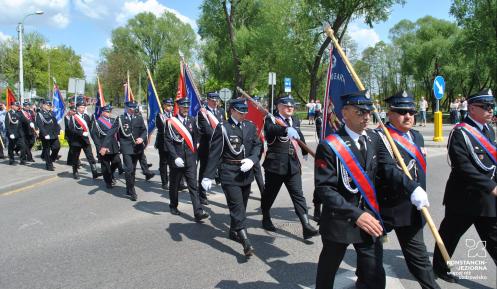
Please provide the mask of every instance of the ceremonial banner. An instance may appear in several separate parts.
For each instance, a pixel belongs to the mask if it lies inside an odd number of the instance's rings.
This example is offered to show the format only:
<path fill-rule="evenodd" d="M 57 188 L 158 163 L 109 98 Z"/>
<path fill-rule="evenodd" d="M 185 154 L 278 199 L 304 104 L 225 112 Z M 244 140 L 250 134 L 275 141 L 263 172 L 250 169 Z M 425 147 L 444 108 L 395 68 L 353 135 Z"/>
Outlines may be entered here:
<path fill-rule="evenodd" d="M 156 121 L 156 116 L 158 113 L 162 113 L 162 107 L 161 109 L 159 98 L 155 90 L 155 87 L 152 79 L 150 73 L 148 73 L 148 86 L 147 97 L 149 109 L 148 117 L 148 134 L 150 135 L 153 130 L 154 130 L 156 126 L 155 119 Z"/>
<path fill-rule="evenodd" d="M 94 114 L 96 118 L 100 118 L 99 117 L 101 114 L 102 110 L 101 108 L 106 105 L 101 84 L 97 75 L 97 85 L 98 85 L 96 101 L 95 109 L 95 113 Z"/>
<path fill-rule="evenodd" d="M 53 98 L 53 113 L 58 122 L 62 121 L 63 117 L 64 117 L 65 107 L 60 91 L 57 84 L 54 83 Z"/>

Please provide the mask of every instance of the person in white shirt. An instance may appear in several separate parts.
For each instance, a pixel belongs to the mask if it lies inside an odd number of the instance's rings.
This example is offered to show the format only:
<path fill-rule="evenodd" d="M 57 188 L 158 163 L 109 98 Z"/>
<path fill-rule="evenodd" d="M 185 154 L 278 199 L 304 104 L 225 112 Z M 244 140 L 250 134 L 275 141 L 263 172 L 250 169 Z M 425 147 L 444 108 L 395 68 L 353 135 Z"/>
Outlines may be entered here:
<path fill-rule="evenodd" d="M 315 114 L 315 110 L 316 104 L 314 100 L 311 100 L 310 102 L 306 104 L 306 106 L 308 110 L 308 119 L 309 123 L 307 124 L 313 124 L 314 122 Z"/>
<path fill-rule="evenodd" d="M 419 102 L 420 123 L 419 126 L 426 126 L 426 111 L 428 107 L 428 103 L 425 98 L 426 97 L 424 97 L 423 96 Z"/>

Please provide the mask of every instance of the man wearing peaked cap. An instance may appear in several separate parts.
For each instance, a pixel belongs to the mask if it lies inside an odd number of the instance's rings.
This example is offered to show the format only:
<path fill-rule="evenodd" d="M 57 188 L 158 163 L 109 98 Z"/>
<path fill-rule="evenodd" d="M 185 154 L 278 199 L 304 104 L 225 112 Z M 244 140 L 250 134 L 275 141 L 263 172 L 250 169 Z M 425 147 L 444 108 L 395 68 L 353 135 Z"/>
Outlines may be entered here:
<path fill-rule="evenodd" d="M 37 131 L 34 123 L 36 114 L 31 110 L 31 103 L 28 101 L 24 101 L 22 110 L 20 110 L 21 114 L 20 114 L 23 119 L 22 123 L 22 127 L 25 137 L 24 139 L 26 148 L 26 157 L 28 162 L 34 162 L 34 160 L 31 152 L 32 148 L 35 144 Z"/>
<path fill-rule="evenodd" d="M 374 178 L 378 171 L 378 153 L 382 145 L 377 134 L 367 128 L 373 107 L 371 99 L 366 95 L 365 91 L 350 93 L 342 96 L 343 103 L 342 112 L 344 124 L 338 131 L 320 142 L 316 150 L 315 165 L 315 193 L 323 205 L 320 221 L 320 230 L 323 246 L 319 259 L 316 280 L 316 289 L 326 289 L 333 288 L 335 276 L 349 244 L 353 244 L 357 254 L 357 267 L 356 274 L 358 278 L 356 284 L 358 288 L 368 288 L 381 289 L 385 288 L 386 281 L 385 273 L 382 263 L 383 248 L 380 238 L 384 233 L 375 195 L 367 192 L 374 191 Z M 368 181 L 358 182 L 362 179 Z"/>
<path fill-rule="evenodd" d="M 165 138 L 167 126 L 167 120 L 172 117 L 172 114 L 174 102 L 172 98 L 167 98 L 162 101 L 163 114 L 158 113 L 155 120 L 157 131 L 156 139 L 155 143 L 155 147 L 158 151 L 159 155 L 159 170 L 161 179 L 162 187 L 165 191 L 168 187 L 168 181 L 169 183 L 167 164 L 168 156 L 167 149 L 165 145 Z"/>
<path fill-rule="evenodd" d="M 254 250 L 248 238 L 246 222 L 246 209 L 251 186 L 254 179 L 253 165 L 259 161 L 259 154 L 261 143 L 257 134 L 257 130 L 254 124 L 244 119 L 248 111 L 248 107 L 245 98 L 239 98 L 230 101 L 230 117 L 227 121 L 218 123 L 214 131 L 208 155 L 209 156 L 204 177 L 201 183 L 205 190 L 209 191 L 216 173 L 216 168 L 219 168 L 219 173 L 222 189 L 225 194 L 230 214 L 230 228 L 229 235 L 230 239 L 240 242 L 243 246 L 245 256 L 251 256 Z"/>
<path fill-rule="evenodd" d="M 26 154 L 27 148 L 26 147 L 25 140 L 26 136 L 22 127 L 24 122 L 26 122 L 19 110 L 20 103 L 16 101 L 10 103 L 10 109 L 7 113 L 5 119 L 5 123 L 6 135 L 9 139 L 8 147 L 9 163 L 11 165 L 15 164 L 14 155 L 14 151 L 18 148 L 20 151 L 20 164 L 26 164 L 27 152 Z"/>
<path fill-rule="evenodd" d="M 71 102 L 68 107 L 68 111 L 64 117 L 64 122 L 65 126 L 64 133 L 64 137 L 67 142 L 70 143 L 72 142 L 72 134 L 70 129 L 69 128 L 69 123 L 72 117 L 76 112 L 76 108 L 75 103 Z M 66 164 L 70 166 L 72 166 L 72 157 L 73 153 L 70 145 L 69 147 Z"/>
<path fill-rule="evenodd" d="M 452 169 L 447 182 L 443 203 L 445 207 L 445 216 L 440 225 L 439 231 L 448 252 L 451 257 L 462 235 L 467 231 L 470 226 L 474 225 L 482 241 L 486 243 L 485 248 L 497 265 L 497 186 L 496 161 L 497 155 L 496 150 L 495 134 L 490 124 L 495 103 L 495 97 L 490 89 L 485 89 L 468 97 L 468 114 L 461 124 L 456 125 L 449 136 L 448 143 L 449 157 Z M 434 250 L 433 267 L 436 275 L 448 282 L 456 282 L 457 278 L 449 273 L 450 269 L 446 265 L 438 248 Z"/>
<path fill-rule="evenodd" d="M 396 145 L 413 179 L 412 181 L 397 167 L 395 158 L 392 153 L 382 155 L 389 160 L 381 162 L 379 172 L 376 176 L 376 190 L 380 208 L 380 213 L 387 231 L 394 230 L 399 241 L 405 260 L 410 271 L 423 288 L 440 288 L 436 282 L 423 237 L 423 221 L 419 210 L 423 207 L 429 205 L 428 197 L 425 191 L 426 187 L 426 156 L 423 136 L 417 131 L 412 129 L 417 111 L 413 96 L 404 90 L 386 99 L 388 110 L 388 117 L 389 121 L 386 126 Z M 393 151 L 383 130 L 376 129 L 389 153 Z"/>
<path fill-rule="evenodd" d="M 168 119 L 165 140 L 166 148 L 169 154 L 169 165 L 170 169 L 169 182 L 170 212 L 174 215 L 180 215 L 178 208 L 178 191 L 182 177 L 185 177 L 192 204 L 195 221 L 199 222 L 204 219 L 210 217 L 204 210 L 199 198 L 197 184 L 197 154 L 198 128 L 194 118 L 188 116 L 190 102 L 187 98 L 183 98 L 176 101 L 179 107 L 179 114 Z"/>
<path fill-rule="evenodd" d="M 261 201 L 261 207 L 263 216 L 262 223 L 262 227 L 269 231 L 277 231 L 271 219 L 270 210 L 283 184 L 287 187 L 297 215 L 301 221 L 304 239 L 308 239 L 314 236 L 318 235 L 318 231 L 310 224 L 308 216 L 306 200 L 303 194 L 301 174 L 302 170 L 298 155 L 300 151 L 306 160 L 308 153 L 300 148 L 296 140 L 301 140 L 305 143 L 304 136 L 300 130 L 300 120 L 294 114 L 294 100 L 290 95 L 279 98 L 277 108 L 278 112 L 274 115 L 274 119 L 269 116 L 266 118 L 264 126 L 264 133 L 268 143 L 268 151 L 263 166 L 265 169 L 265 179 L 266 181 Z M 284 124 L 284 126 L 276 124 L 276 118 L 280 124 Z"/>
<path fill-rule="evenodd" d="M 72 115 L 69 121 L 69 130 L 71 133 L 71 140 L 69 144 L 72 154 L 70 157 L 72 165 L 73 177 L 75 179 L 79 179 L 78 168 L 80 161 L 80 154 L 82 149 L 89 164 L 94 179 L 98 178 L 101 174 L 97 172 L 96 160 L 93 154 L 90 139 L 91 119 L 89 115 L 85 113 L 86 109 L 86 104 L 82 99 L 77 101 L 76 106 L 76 113 Z"/>
<path fill-rule="evenodd" d="M 54 115 L 51 110 L 52 102 L 49 100 L 43 100 L 41 110 L 37 113 L 35 122 L 36 126 L 39 130 L 39 138 L 41 139 L 42 143 L 43 150 L 42 154 L 45 160 L 47 170 L 54 171 L 53 162 L 57 159 L 60 148 L 60 143 L 58 138 L 60 131 L 60 127 Z"/>
<path fill-rule="evenodd" d="M 220 97 L 217 92 L 209 92 L 207 95 L 207 103 L 200 111 L 197 117 L 197 121 L 199 129 L 200 138 L 198 152 L 199 164 L 198 185 L 200 202 L 204 205 L 208 205 L 207 195 L 205 190 L 201 185 L 201 180 L 203 179 L 208 160 L 209 148 L 212 136 L 217 125 L 225 120 L 224 117 L 224 110 L 219 107 Z"/>

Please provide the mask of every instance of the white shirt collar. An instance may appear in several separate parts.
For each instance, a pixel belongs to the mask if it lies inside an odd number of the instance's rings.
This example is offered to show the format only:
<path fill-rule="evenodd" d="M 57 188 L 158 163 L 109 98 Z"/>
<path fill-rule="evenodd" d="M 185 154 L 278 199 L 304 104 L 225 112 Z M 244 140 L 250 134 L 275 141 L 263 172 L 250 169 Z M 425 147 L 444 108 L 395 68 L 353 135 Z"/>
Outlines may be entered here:
<path fill-rule="evenodd" d="M 367 138 L 367 134 L 366 131 L 363 131 L 362 134 L 359 134 L 353 131 L 345 125 L 346 126 L 344 126 L 347 133 L 352 139 L 354 142 L 357 148 L 360 149 L 359 138 L 361 136 L 366 136 Z"/>
<path fill-rule="evenodd" d="M 231 120 L 235 123 L 234 124 L 238 126 L 238 124 L 239 122 L 231 116 Z"/>
<path fill-rule="evenodd" d="M 486 124 L 483 124 L 475 120 L 469 115 L 467 116 L 477 125 L 481 132 L 482 130 L 483 132 L 483 127 L 486 127 Z"/>
<path fill-rule="evenodd" d="M 179 113 L 178 116 L 177 116 L 179 120 L 183 123 L 184 122 L 186 118 L 182 117 Z"/>
<path fill-rule="evenodd" d="M 216 108 L 216 107 L 213 108 L 208 105 L 207 104 L 207 108 L 212 112 L 215 112 Z"/>

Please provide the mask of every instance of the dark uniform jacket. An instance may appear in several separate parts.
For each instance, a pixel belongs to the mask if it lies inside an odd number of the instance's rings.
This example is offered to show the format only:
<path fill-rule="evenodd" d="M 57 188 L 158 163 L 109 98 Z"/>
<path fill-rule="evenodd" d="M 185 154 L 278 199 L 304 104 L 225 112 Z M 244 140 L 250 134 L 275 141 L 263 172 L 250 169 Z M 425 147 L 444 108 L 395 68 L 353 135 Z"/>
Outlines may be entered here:
<path fill-rule="evenodd" d="M 120 152 L 127 155 L 143 153 L 147 140 L 147 129 L 143 118 L 141 115 L 137 114 L 130 115 L 126 113 L 115 119 L 112 126 L 102 144 L 102 147 L 109 148 L 111 147 L 116 134 L 119 141 Z M 143 144 L 135 144 L 136 138 L 143 138 Z"/>
<path fill-rule="evenodd" d="M 240 170 L 241 163 L 239 161 L 246 158 L 250 159 L 254 164 L 258 162 L 261 145 L 260 139 L 257 135 L 257 129 L 253 123 L 246 121 L 239 123 L 240 127 L 236 125 L 234 121 L 230 118 L 229 120 L 223 123 L 219 123 L 214 132 L 212 139 L 207 166 L 204 176 L 206 178 L 215 179 L 216 169 L 219 165 L 219 175 L 222 184 L 244 186 L 251 184 L 254 179 L 253 168 L 246 172 Z M 240 154 L 235 153 L 241 150 Z M 223 134 L 223 126 L 225 132 Z"/>
<path fill-rule="evenodd" d="M 45 140 L 45 135 L 49 135 L 51 140 L 58 139 L 58 136 L 60 132 L 60 127 L 55 117 L 51 111 L 46 111 L 42 109 L 37 113 L 36 118 L 36 126 L 39 130 L 39 135 L 40 139 Z"/>
<path fill-rule="evenodd" d="M 316 151 L 315 166 L 315 187 L 316 193 L 323 204 L 323 208 L 320 223 L 320 232 L 323 238 L 334 242 L 351 244 L 352 243 L 371 242 L 373 238 L 358 227 L 355 223 L 359 216 L 366 211 L 375 216 L 363 199 L 359 191 L 353 192 L 356 187 L 351 178 L 338 160 L 337 156 L 331 148 L 325 141 L 321 141 Z M 343 126 L 338 132 L 338 134 L 348 146 L 356 157 L 372 182 L 377 172 L 377 156 L 382 145 L 378 135 L 374 132 L 369 130 L 367 132 L 368 141 L 366 142 L 367 156 L 365 161 L 359 150 L 354 142 Z"/>
<path fill-rule="evenodd" d="M 455 214 L 473 216 L 497 217 L 497 198 L 490 193 L 497 186 L 496 167 L 486 152 L 475 139 L 460 128 L 454 128 L 450 134 L 448 144 L 449 156 L 452 169 L 445 188 L 444 203 L 447 211 Z M 479 130 L 478 126 L 467 116 L 464 122 Z M 492 128 L 489 127 L 490 140 L 495 146 L 495 135 Z"/>
<path fill-rule="evenodd" d="M 200 135 L 198 155 L 201 157 L 207 156 L 209 152 L 209 148 L 211 140 L 214 130 L 209 122 L 209 120 L 205 118 L 203 114 L 199 112 L 197 117 L 197 121 Z M 224 112 L 220 108 L 216 109 L 216 114 L 206 105 L 205 109 L 213 113 L 219 122 L 223 122 L 224 118 Z"/>
<path fill-rule="evenodd" d="M 188 115 L 187 117 L 185 126 L 189 132 L 192 137 L 193 145 L 195 149 L 195 152 L 192 152 L 182 137 L 168 121 L 168 127 L 165 139 L 166 151 L 170 152 L 169 153 L 169 163 L 170 167 L 176 168 L 175 159 L 178 158 L 182 158 L 186 166 L 196 165 L 197 157 L 198 132 L 198 128 L 196 124 L 196 120 Z M 174 117 L 179 119 L 177 115 Z"/>
<path fill-rule="evenodd" d="M 64 138 L 69 142 L 67 143 L 71 143 L 72 139 L 72 134 L 69 128 L 69 123 L 71 119 L 71 116 L 67 114 L 64 117 L 64 126 L 65 124 L 64 131 Z"/>
<path fill-rule="evenodd" d="M 283 175 L 300 173 L 301 171 L 300 163 L 293 147 L 292 143 L 287 136 L 286 128 L 273 123 L 272 119 L 268 116 L 265 121 L 264 130 L 264 134 L 267 140 L 268 148 L 265 160 L 263 164 L 265 170 L 275 174 Z M 300 120 L 296 117 L 292 115 L 292 127 L 298 131 L 301 140 L 305 143 L 305 139 L 300 129 Z M 302 150 L 302 154 L 306 155 L 308 151 Z M 275 114 L 275 117 L 279 117 L 279 114 Z"/>
<path fill-rule="evenodd" d="M 401 146 L 396 145 L 413 179 L 414 180 L 410 180 L 396 163 L 396 159 L 391 150 L 388 142 L 382 130 L 378 128 L 377 132 L 381 134 L 380 136 L 386 148 L 388 148 L 389 153 L 384 155 L 389 160 L 379 159 L 379 172 L 376 176 L 376 190 L 377 196 L 380 206 L 380 212 L 386 228 L 388 232 L 395 227 L 401 227 L 417 224 L 419 225 L 422 220 L 420 213 L 410 200 L 410 196 L 416 187 L 420 186 L 426 190 L 426 176 L 423 170 L 414 159 Z M 424 148 L 424 140 L 422 135 L 418 131 L 410 129 L 409 133 L 412 137 L 412 141 L 420 148 Z"/>
<path fill-rule="evenodd" d="M 75 118 L 75 115 L 72 115 L 69 121 L 69 130 L 71 133 L 71 137 L 69 141 L 68 139 L 70 146 L 81 147 L 86 146 L 91 144 L 90 141 L 90 134 L 86 137 L 83 136 L 84 130 L 83 131 L 83 126 L 78 123 Z M 85 120 L 88 127 L 88 131 L 91 127 L 91 118 L 87 114 L 83 114 L 82 116 L 78 114 L 81 118 Z M 90 131 L 87 132 L 90 133 Z"/>
<path fill-rule="evenodd" d="M 155 122 L 157 130 L 157 132 L 155 144 L 155 148 L 160 149 L 158 150 L 166 151 L 165 140 L 166 130 L 168 129 L 167 124 L 167 119 L 168 119 L 172 116 L 172 112 L 165 112 L 162 114 L 158 113 L 156 116 Z"/>
<path fill-rule="evenodd" d="M 35 115 L 33 111 L 32 110 L 28 110 L 28 111 L 23 110 L 19 112 L 23 120 L 22 123 L 22 128 L 24 132 L 25 137 L 28 138 L 34 142 L 34 139 L 36 134 L 34 130 L 30 125 L 30 122 L 34 124 L 35 120 Z"/>
<path fill-rule="evenodd" d="M 111 130 L 112 128 L 112 124 L 117 120 L 114 118 L 105 119 L 102 115 L 98 119 L 94 119 L 92 123 L 91 130 L 91 136 L 96 147 L 97 154 L 102 147 L 103 142 L 104 144 L 105 139 Z M 109 149 L 109 151 L 107 154 L 115 154 L 119 153 L 119 146 L 116 136 L 109 140 L 109 146 L 105 148 Z M 110 127 L 107 125 L 110 124 Z"/>
<path fill-rule="evenodd" d="M 6 115 L 5 119 L 6 137 L 10 139 L 10 135 L 14 135 L 15 139 L 21 138 L 25 138 L 25 133 L 23 129 L 23 123 L 26 122 L 25 118 L 23 117 L 21 112 L 19 111 L 9 110 Z"/>

